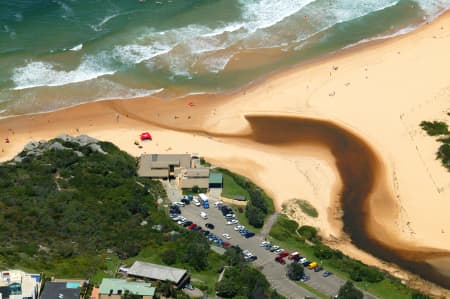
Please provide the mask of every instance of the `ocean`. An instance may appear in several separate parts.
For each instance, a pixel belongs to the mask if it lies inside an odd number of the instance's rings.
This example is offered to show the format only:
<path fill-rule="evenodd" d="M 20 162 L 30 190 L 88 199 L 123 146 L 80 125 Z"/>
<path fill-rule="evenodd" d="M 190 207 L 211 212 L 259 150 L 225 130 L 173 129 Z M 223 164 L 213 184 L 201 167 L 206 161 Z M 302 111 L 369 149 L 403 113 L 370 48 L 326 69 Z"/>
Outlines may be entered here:
<path fill-rule="evenodd" d="M 16 0 L 12 1 L 0 1 L 0 117 L 49 111 L 90 101 L 113 98 L 132 98 L 150 95 L 170 99 L 190 94 L 225 92 L 239 88 L 266 74 L 363 42 L 409 32 L 425 21 L 430 21 L 450 7 L 450 0 L 363 0 L 147 0 Z"/>

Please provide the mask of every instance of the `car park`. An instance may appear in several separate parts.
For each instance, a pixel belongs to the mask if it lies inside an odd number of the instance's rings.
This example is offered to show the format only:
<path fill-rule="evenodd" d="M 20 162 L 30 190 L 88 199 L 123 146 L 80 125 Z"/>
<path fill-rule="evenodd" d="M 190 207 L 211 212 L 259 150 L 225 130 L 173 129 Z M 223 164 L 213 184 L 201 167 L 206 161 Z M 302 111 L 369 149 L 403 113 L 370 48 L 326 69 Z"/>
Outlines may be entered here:
<path fill-rule="evenodd" d="M 216 227 L 211 223 L 206 223 L 205 226 L 206 227 L 209 229 L 213 229 Z"/>
<path fill-rule="evenodd" d="M 332 275 L 333 273 L 329 271 L 325 271 L 322 275 L 323 277 L 327 277 Z"/>
<path fill-rule="evenodd" d="M 231 236 L 229 234 L 225 233 L 223 233 L 222 236 L 227 239 L 231 239 Z"/>

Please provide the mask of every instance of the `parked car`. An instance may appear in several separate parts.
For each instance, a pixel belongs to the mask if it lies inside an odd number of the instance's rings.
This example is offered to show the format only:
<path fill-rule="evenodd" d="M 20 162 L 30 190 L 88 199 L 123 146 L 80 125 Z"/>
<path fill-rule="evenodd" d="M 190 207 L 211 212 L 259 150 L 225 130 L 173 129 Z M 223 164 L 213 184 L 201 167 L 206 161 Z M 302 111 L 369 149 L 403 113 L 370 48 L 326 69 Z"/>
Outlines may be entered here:
<path fill-rule="evenodd" d="M 296 257 L 300 255 L 299 254 L 298 252 L 294 252 L 290 254 L 289 257 L 290 260 L 295 260 Z"/>
<path fill-rule="evenodd" d="M 225 233 L 223 233 L 222 236 L 227 239 L 231 239 L 231 236 L 229 234 Z"/>
<path fill-rule="evenodd" d="M 300 280 L 301 282 L 305 282 L 309 280 L 310 278 L 310 276 L 306 275 L 304 275 Z"/>
<path fill-rule="evenodd" d="M 314 267 L 314 272 L 319 272 L 323 270 L 323 267 L 319 265 L 319 266 Z"/>
<path fill-rule="evenodd" d="M 184 227 L 186 227 L 193 224 L 193 222 L 191 221 L 185 221 L 183 224 Z"/>
<path fill-rule="evenodd" d="M 279 252 L 279 256 L 283 258 L 289 256 L 289 253 L 285 251 L 284 251 L 280 253 Z"/>
<path fill-rule="evenodd" d="M 282 248 L 275 250 L 274 253 L 276 254 L 280 254 L 284 252 L 284 249 L 280 249 Z"/>
<path fill-rule="evenodd" d="M 255 233 L 251 232 L 246 232 L 248 233 L 244 234 L 244 237 L 247 238 L 247 239 L 252 237 L 255 236 Z"/>
<path fill-rule="evenodd" d="M 198 200 L 194 198 L 192 201 L 193 204 L 198 207 L 201 205 L 199 201 Z"/>
<path fill-rule="evenodd" d="M 228 242 L 223 242 L 222 246 L 225 247 L 229 247 L 231 244 Z"/>
<path fill-rule="evenodd" d="M 275 256 L 275 261 L 283 265 L 286 264 L 286 261 L 282 258 L 278 256 L 276 258 Z"/>
<path fill-rule="evenodd" d="M 201 231 L 202 229 L 202 227 L 200 226 L 196 226 L 192 229 L 195 231 Z"/>
<path fill-rule="evenodd" d="M 267 241 L 263 241 L 260 243 L 260 247 L 264 247 L 270 244 L 271 243 Z"/>
<path fill-rule="evenodd" d="M 322 275 L 323 277 L 327 277 L 332 275 L 333 273 L 329 271 L 325 271 Z"/>
<path fill-rule="evenodd" d="M 204 219 L 208 219 L 208 217 L 207 213 L 203 212 L 200 212 L 200 217 Z"/>
<path fill-rule="evenodd" d="M 308 269 L 314 269 L 317 265 L 318 267 L 318 263 L 316 262 L 312 262 L 308 265 Z"/>
<path fill-rule="evenodd" d="M 195 223 L 190 224 L 192 225 L 187 226 L 187 228 L 191 230 L 197 226 Z"/>
<path fill-rule="evenodd" d="M 236 225 L 234 228 L 235 231 L 240 231 L 241 229 L 245 229 L 245 227 L 241 225 Z"/>
<path fill-rule="evenodd" d="M 229 221 L 228 220 L 226 224 L 229 225 L 237 224 L 239 222 L 235 219 Z"/>
<path fill-rule="evenodd" d="M 257 260 L 257 256 L 254 255 L 248 258 L 249 263 L 250 262 L 254 262 L 253 261 Z"/>
<path fill-rule="evenodd" d="M 214 225 L 210 223 L 206 223 L 205 226 L 206 227 L 210 229 L 214 229 L 216 227 Z"/>
<path fill-rule="evenodd" d="M 175 202 L 175 206 L 176 205 L 180 207 L 184 207 L 186 205 L 182 202 Z"/>
<path fill-rule="evenodd" d="M 273 252 L 276 250 L 278 250 L 280 247 L 276 245 L 272 245 L 270 248 L 270 251 Z"/>
<path fill-rule="evenodd" d="M 186 205 L 189 205 L 190 203 L 190 201 L 186 198 L 184 198 L 180 201 Z"/>

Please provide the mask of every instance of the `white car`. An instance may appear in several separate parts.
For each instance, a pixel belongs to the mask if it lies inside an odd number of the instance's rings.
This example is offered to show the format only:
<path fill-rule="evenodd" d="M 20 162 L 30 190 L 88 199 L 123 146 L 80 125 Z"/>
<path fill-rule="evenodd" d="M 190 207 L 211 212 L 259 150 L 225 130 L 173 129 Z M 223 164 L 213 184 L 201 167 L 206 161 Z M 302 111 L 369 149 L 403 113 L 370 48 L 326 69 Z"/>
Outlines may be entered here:
<path fill-rule="evenodd" d="M 185 205 L 183 202 L 175 202 L 175 205 L 182 207 L 186 206 Z"/>
<path fill-rule="evenodd" d="M 285 251 L 283 250 L 285 249 L 280 249 L 282 248 L 275 250 L 274 253 L 279 254 Z"/>
<path fill-rule="evenodd" d="M 214 206 L 217 207 L 219 203 L 220 204 L 224 204 L 223 203 L 222 201 L 216 201 L 215 203 L 214 201 Z"/>
<path fill-rule="evenodd" d="M 242 253 L 245 255 L 243 256 L 251 257 L 253 255 L 249 250 L 244 250 Z"/>
<path fill-rule="evenodd" d="M 223 237 L 227 239 L 231 239 L 231 236 L 229 234 L 225 233 L 221 235 L 223 236 Z"/>
<path fill-rule="evenodd" d="M 261 242 L 259 246 L 262 247 L 264 247 L 270 244 L 270 242 L 266 241 L 262 241 L 264 242 Z"/>
<path fill-rule="evenodd" d="M 242 229 L 245 229 L 245 226 L 240 225 L 236 225 L 234 228 L 235 231 L 238 231 Z"/>
<path fill-rule="evenodd" d="M 198 207 L 201 205 L 199 201 L 198 200 L 194 198 L 192 201 L 193 204 Z"/>
<path fill-rule="evenodd" d="M 232 220 L 228 221 L 227 220 L 227 225 L 231 225 L 236 224 L 239 222 L 235 219 Z"/>

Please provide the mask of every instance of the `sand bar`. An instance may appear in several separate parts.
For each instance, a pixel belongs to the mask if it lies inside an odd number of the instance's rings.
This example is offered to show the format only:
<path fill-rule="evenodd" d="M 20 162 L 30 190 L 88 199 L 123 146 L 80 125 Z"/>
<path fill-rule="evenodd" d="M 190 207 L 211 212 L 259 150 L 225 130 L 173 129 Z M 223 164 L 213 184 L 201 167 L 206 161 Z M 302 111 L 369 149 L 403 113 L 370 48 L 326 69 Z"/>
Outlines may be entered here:
<path fill-rule="evenodd" d="M 450 107 L 450 15 L 447 13 L 434 22 L 405 36 L 360 47 L 274 75 L 241 91 L 229 95 L 196 96 L 172 101 L 149 98 L 144 99 L 95 102 L 51 113 L 5 119 L 0 121 L 0 135 L 10 139 L 10 144 L 2 143 L 1 159 L 6 160 L 18 153 L 28 141 L 52 138 L 62 132 L 74 135 L 85 134 L 114 143 L 136 157 L 145 152 L 197 152 L 219 165 L 247 176 L 266 189 L 276 202 L 278 210 L 284 202 L 296 197 L 306 199 L 319 209 L 319 220 L 299 219 L 320 226 L 323 236 L 346 239 L 339 224 L 338 211 L 334 210 L 342 184 L 333 156 L 328 150 L 319 144 L 304 146 L 293 143 L 270 145 L 249 138 L 251 131 L 247 115 L 297 116 L 329 120 L 363 138 L 370 146 L 382 164 L 376 184 L 379 192 L 385 192 L 386 196 L 371 195 L 367 214 L 371 235 L 403 248 L 423 248 L 424 256 L 427 251 L 444 252 L 450 249 L 450 223 L 447 216 L 450 206 L 450 174 L 434 159 L 438 144 L 422 132 L 418 125 L 422 120 L 450 120 L 446 113 Z M 355 248 L 347 242 L 339 242 L 336 246 L 368 263 L 389 267 Z M 142 130 L 151 130 L 155 141 L 143 144 L 142 150 L 133 144 Z M 446 292 L 433 287 L 433 292 Z"/>

